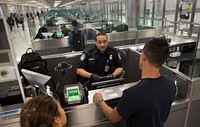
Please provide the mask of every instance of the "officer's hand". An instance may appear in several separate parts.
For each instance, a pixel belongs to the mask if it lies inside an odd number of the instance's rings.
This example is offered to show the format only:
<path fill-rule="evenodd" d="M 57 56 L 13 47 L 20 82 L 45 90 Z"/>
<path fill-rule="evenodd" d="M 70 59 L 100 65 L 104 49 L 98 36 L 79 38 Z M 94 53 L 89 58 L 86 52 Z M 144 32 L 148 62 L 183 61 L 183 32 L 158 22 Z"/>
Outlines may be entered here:
<path fill-rule="evenodd" d="M 97 74 L 92 73 L 91 78 L 92 80 L 98 82 L 96 81 L 100 81 L 100 76 Z"/>
<path fill-rule="evenodd" d="M 109 79 L 114 79 L 114 75 L 112 74 L 110 74 L 106 77 Z"/>

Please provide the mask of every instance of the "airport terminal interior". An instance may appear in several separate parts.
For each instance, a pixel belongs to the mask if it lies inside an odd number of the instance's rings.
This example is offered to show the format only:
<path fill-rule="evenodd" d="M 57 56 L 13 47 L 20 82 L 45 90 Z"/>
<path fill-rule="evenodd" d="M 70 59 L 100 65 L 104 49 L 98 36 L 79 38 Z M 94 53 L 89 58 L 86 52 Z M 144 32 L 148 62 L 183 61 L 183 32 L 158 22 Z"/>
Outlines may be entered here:
<path fill-rule="evenodd" d="M 110 122 L 105 116 L 100 108 L 94 104 L 92 98 L 95 92 L 99 92 L 103 94 L 105 101 L 113 108 L 117 105 L 124 90 L 136 85 L 141 78 L 141 71 L 139 67 L 139 60 L 144 44 L 151 39 L 157 37 L 166 38 L 170 47 L 170 52 L 169 56 L 161 68 L 161 74 L 167 75 L 172 78 L 176 85 L 176 96 L 171 108 L 169 116 L 163 127 L 200 127 L 200 43 L 200 0 L 0 0 L 0 127 L 20 127 L 19 122 L 19 118 L 21 107 L 30 99 L 40 94 L 50 94 L 59 99 L 61 105 L 64 109 L 68 120 L 66 126 L 69 127 L 125 127 L 125 121 L 123 120 L 117 123 Z M 95 35 L 101 32 L 107 33 L 109 45 L 119 49 L 122 60 L 124 75 L 120 78 L 92 83 L 97 89 L 88 90 L 85 85 L 80 85 L 77 80 L 76 70 L 82 52 L 89 49 L 95 45 Z M 45 62 L 45 73 L 36 72 L 22 67 L 22 56 L 31 52 L 37 52 Z M 84 50 L 73 51 L 68 40 L 68 34 L 73 28 L 71 23 L 74 19 L 78 22 L 78 27 L 84 34 Z M 86 116 L 83 118 L 79 114 Z M 9 23 L 12 19 L 12 24 Z"/>

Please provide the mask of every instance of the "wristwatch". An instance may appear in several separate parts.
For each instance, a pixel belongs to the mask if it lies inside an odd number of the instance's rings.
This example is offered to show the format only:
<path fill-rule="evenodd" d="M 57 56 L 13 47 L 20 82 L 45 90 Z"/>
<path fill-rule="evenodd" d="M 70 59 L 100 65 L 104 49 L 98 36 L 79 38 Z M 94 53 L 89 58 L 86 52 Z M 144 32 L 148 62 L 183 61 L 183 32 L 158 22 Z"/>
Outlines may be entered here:
<path fill-rule="evenodd" d="M 103 98 L 99 98 L 96 102 L 97 105 L 99 106 L 102 101 L 104 101 Z"/>

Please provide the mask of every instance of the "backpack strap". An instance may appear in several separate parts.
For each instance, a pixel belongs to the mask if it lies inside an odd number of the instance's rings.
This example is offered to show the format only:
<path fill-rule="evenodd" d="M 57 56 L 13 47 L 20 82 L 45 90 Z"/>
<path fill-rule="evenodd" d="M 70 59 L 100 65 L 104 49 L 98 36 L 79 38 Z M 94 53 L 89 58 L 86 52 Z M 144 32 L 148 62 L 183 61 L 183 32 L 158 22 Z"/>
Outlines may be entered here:
<path fill-rule="evenodd" d="M 75 31 L 72 31 L 72 34 L 81 34 L 81 30 L 78 30 L 78 33 L 75 33 Z"/>

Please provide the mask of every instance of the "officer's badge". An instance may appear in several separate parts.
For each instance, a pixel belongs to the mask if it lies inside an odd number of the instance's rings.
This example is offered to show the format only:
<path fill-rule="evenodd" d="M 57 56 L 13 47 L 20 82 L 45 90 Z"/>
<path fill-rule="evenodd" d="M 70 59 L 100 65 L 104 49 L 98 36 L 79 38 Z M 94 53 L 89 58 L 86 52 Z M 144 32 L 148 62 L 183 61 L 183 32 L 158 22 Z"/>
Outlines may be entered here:
<path fill-rule="evenodd" d="M 89 58 L 88 61 L 92 61 L 96 59 L 93 58 Z"/>
<path fill-rule="evenodd" d="M 82 61 L 86 58 L 86 55 L 83 53 L 80 58 L 81 62 Z"/>
<path fill-rule="evenodd" d="M 113 58 L 112 54 L 109 56 L 109 60 L 112 60 Z"/>

